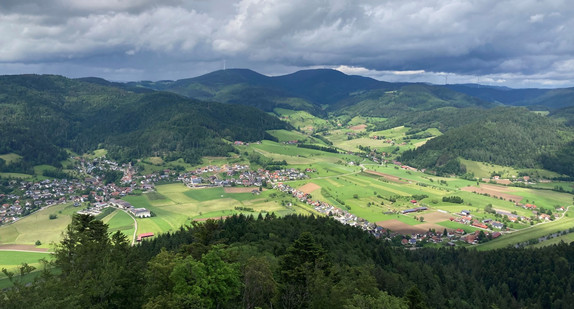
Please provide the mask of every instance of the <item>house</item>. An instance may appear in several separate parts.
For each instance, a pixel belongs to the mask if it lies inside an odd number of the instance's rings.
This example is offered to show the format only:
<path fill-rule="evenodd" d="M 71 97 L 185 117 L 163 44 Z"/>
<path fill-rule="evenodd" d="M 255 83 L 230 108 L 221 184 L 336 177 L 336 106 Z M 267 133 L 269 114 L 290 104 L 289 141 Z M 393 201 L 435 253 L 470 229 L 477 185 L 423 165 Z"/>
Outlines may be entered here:
<path fill-rule="evenodd" d="M 462 210 L 461 213 L 463 216 L 469 216 L 471 212 L 467 210 Z"/>
<path fill-rule="evenodd" d="M 491 224 L 493 228 L 502 229 L 504 225 L 502 223 L 498 222 L 492 222 Z"/>

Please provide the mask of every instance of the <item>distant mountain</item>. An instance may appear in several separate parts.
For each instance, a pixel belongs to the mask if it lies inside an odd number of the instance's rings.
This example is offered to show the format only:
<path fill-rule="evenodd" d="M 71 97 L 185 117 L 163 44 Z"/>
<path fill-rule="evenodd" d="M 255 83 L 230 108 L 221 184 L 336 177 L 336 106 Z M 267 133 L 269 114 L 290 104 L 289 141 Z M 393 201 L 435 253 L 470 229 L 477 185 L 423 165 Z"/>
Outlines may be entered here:
<path fill-rule="evenodd" d="M 306 70 L 283 76 L 270 77 L 245 69 L 230 69 L 213 72 L 199 77 L 158 84 L 145 82 L 129 83 L 130 86 L 145 87 L 157 90 L 165 90 L 201 100 L 210 100 L 219 102 L 254 106 L 265 111 L 270 111 L 278 107 L 297 110 L 305 110 L 317 115 L 324 114 L 324 107 L 338 102 L 349 97 L 353 93 L 375 89 L 393 89 L 399 86 L 370 78 L 358 76 L 349 76 L 339 71 L 327 69 Z"/>
<path fill-rule="evenodd" d="M 201 100 L 211 100 L 219 102 L 254 106 L 265 111 L 271 111 L 277 107 L 298 110 L 305 110 L 318 115 L 328 112 L 337 112 L 341 109 L 346 109 L 346 113 L 362 113 L 366 111 L 372 114 L 385 114 L 385 110 L 398 108 L 402 110 L 419 109 L 430 109 L 440 106 L 455 106 L 459 107 L 478 106 L 489 107 L 484 101 L 442 87 L 422 84 L 396 83 L 383 82 L 367 77 L 347 75 L 339 71 L 327 69 L 305 70 L 282 76 L 268 77 L 247 69 L 232 69 L 213 72 L 202 76 L 170 82 L 166 81 L 160 83 L 140 82 L 127 84 L 134 87 L 145 87 L 157 90 L 165 90 Z M 400 95 L 391 92 L 400 90 Z"/>
<path fill-rule="evenodd" d="M 267 129 L 285 129 L 289 126 L 274 117 L 250 107 L 192 100 L 173 93 L 135 89 L 130 85 L 117 84 L 94 78 L 74 80 L 59 76 L 43 75 L 18 75 L 14 76 L 0 76 L 0 153 L 15 153 L 23 156 L 29 164 L 44 164 L 58 165 L 61 160 L 66 158 L 65 147 L 81 154 L 103 146 L 117 159 L 137 158 L 153 154 L 174 158 L 182 157 L 191 162 L 197 162 L 202 155 L 225 155 L 234 149 L 223 140 L 238 140 L 252 141 L 264 139 Z"/>
<path fill-rule="evenodd" d="M 473 106 L 490 107 L 498 105 L 525 106 L 533 110 L 553 110 L 574 105 L 574 88 L 554 89 L 520 89 L 472 84 L 438 85 L 403 83 L 389 83 L 362 76 L 347 75 L 337 70 L 327 69 L 304 70 L 286 75 L 269 77 L 247 69 L 230 69 L 212 72 L 198 77 L 172 81 L 151 82 L 147 81 L 127 83 L 129 87 L 145 88 L 172 92 L 196 99 L 253 106 L 268 112 L 277 107 L 298 110 L 305 110 L 317 115 L 324 115 L 328 112 L 339 112 L 339 109 L 345 109 L 347 113 L 370 111 L 374 114 L 386 114 L 389 107 L 410 110 L 418 101 L 421 109 L 437 106 Z M 391 92 L 401 90 L 401 96 L 390 96 Z M 356 104 L 360 106 L 353 108 L 349 108 Z"/>
<path fill-rule="evenodd" d="M 457 85 L 445 85 L 449 89 L 482 99 L 491 102 L 497 102 L 505 105 L 520 106 L 525 106 L 535 110 L 554 110 L 570 106 L 574 106 L 574 88 L 550 89 L 513 89 L 505 87 L 497 87 L 472 84 L 459 84 Z"/>

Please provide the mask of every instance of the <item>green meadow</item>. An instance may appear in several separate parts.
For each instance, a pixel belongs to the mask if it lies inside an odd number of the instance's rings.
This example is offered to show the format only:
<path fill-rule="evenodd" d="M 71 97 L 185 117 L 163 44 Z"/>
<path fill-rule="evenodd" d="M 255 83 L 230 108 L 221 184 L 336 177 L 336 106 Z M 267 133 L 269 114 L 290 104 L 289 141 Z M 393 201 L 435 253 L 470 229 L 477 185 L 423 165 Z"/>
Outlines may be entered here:
<path fill-rule="evenodd" d="M 325 146 L 326 144 L 321 140 L 302 133 L 297 131 L 279 130 L 268 130 L 267 132 L 271 135 L 278 139 L 278 142 L 281 143 L 291 141 L 299 141 L 300 143 L 313 144 L 317 144 Z"/>
<path fill-rule="evenodd" d="M 6 225 L 0 226 L 0 244 L 34 244 L 38 239 L 42 243 L 41 247 L 46 248 L 50 248 L 50 244 L 59 242 L 61 240 L 63 231 L 71 221 L 71 216 L 80 209 L 70 204 L 59 204 L 35 212 L 30 215 L 25 217 L 14 223 Z M 56 219 L 49 219 L 50 214 L 58 215 Z"/>
<path fill-rule="evenodd" d="M 144 207 L 150 210 L 154 215 L 150 218 L 137 218 L 138 227 L 137 234 L 152 232 L 159 233 L 178 230 L 182 225 L 190 224 L 193 220 L 209 218 L 216 218 L 241 213 L 249 215 L 261 212 L 274 212 L 281 215 L 303 212 L 302 210 L 288 209 L 268 195 L 277 191 L 269 190 L 264 191 L 259 195 L 255 195 L 250 192 L 242 193 L 226 193 L 224 189 L 220 187 L 211 188 L 191 189 L 180 183 L 156 186 L 157 194 L 145 193 L 141 195 L 127 196 L 123 198 L 136 207 Z M 128 224 L 117 224 L 127 228 Z M 253 211 L 247 211 L 243 208 L 253 209 Z"/>
<path fill-rule="evenodd" d="M 9 164 L 20 161 L 22 158 L 23 157 L 19 155 L 14 153 L 7 153 L 9 154 L 4 154 L 0 155 L 0 159 L 2 159 L 7 163 L 5 164 Z"/>
<path fill-rule="evenodd" d="M 274 113 L 283 118 L 283 120 L 287 122 L 296 128 L 299 128 L 303 131 L 311 132 L 319 128 L 328 128 L 332 127 L 328 120 L 325 120 L 312 115 L 310 113 L 303 111 L 298 111 L 290 110 L 279 108 L 275 108 Z"/>
<path fill-rule="evenodd" d="M 102 219 L 103 222 L 109 226 L 109 232 L 114 232 L 119 231 L 126 235 L 131 241 L 135 230 L 134 218 L 133 220 L 132 216 L 121 210 L 115 209 L 114 211 Z"/>
<path fill-rule="evenodd" d="M 6 268 L 9 272 L 13 272 L 15 274 L 19 274 L 18 267 L 25 263 L 38 269 L 41 267 L 40 259 L 44 259 L 48 261 L 53 259 L 53 257 L 50 253 L 46 252 L 34 252 L 12 251 L 8 251 L 0 250 L 0 269 Z M 0 280 L 6 277 L 4 273 L 0 273 Z"/>

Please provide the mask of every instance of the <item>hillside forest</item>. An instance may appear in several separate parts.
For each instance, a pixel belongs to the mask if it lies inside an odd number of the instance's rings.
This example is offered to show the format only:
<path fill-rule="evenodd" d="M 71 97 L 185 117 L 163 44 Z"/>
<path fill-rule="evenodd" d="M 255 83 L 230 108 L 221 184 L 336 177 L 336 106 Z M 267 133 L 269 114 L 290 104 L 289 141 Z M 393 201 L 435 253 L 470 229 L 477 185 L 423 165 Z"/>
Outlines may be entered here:
<path fill-rule="evenodd" d="M 32 284 L 16 284 L 13 289 L 3 291 L 0 300 L 0 308 L 297 308 L 569 308 L 573 297 L 573 276 L 569 269 L 573 266 L 574 246 L 562 244 L 540 249 L 508 249 L 480 252 L 464 249 L 425 249 L 409 251 L 328 218 L 293 216 L 278 218 L 270 214 L 264 217 L 234 216 L 224 220 L 209 220 L 202 224 L 194 224 L 131 248 L 122 233 L 108 234 L 107 225 L 87 215 L 76 215 L 55 252 L 56 259 Z M 31 270 L 25 265 L 20 269 L 24 273 Z"/>

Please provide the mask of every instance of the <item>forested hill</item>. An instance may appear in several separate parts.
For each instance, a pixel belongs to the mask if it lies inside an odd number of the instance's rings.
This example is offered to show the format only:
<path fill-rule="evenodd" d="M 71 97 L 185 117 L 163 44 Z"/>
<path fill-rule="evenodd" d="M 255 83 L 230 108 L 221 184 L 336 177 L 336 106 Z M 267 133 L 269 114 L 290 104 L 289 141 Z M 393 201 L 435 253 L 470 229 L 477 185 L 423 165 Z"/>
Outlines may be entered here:
<path fill-rule="evenodd" d="M 556 120 L 527 111 L 523 108 L 517 108 L 500 107 L 494 109 L 471 113 L 466 117 L 461 114 L 458 121 L 469 121 L 445 132 L 442 136 L 436 137 L 417 149 L 403 153 L 400 160 L 407 164 L 447 174 L 455 173 L 459 174 L 464 173 L 464 168 L 458 162 L 458 157 L 483 162 L 489 162 L 505 166 L 526 167 L 544 167 L 563 174 L 574 175 L 563 168 L 559 167 L 548 159 L 558 152 L 562 153 L 568 142 L 574 139 L 573 131 Z M 571 159 L 572 155 L 562 154 L 562 158 L 567 157 Z M 450 116 L 462 113 L 458 111 Z"/>
<path fill-rule="evenodd" d="M 299 110 L 305 110 L 315 114 L 322 114 L 322 105 L 329 105 L 348 97 L 350 93 L 377 88 L 395 88 L 399 86 L 360 76 L 350 76 L 338 71 L 325 69 L 300 71 L 289 75 L 269 77 L 247 69 L 229 69 L 217 71 L 198 77 L 169 82 L 165 81 L 157 83 L 147 82 L 127 83 L 131 86 L 145 87 L 151 89 L 169 91 L 197 99 L 253 106 L 265 111 L 271 111 L 277 107 Z"/>
<path fill-rule="evenodd" d="M 203 100 L 211 100 L 221 102 L 254 106 L 265 111 L 271 111 L 277 107 L 298 110 L 305 110 L 317 115 L 323 115 L 327 112 L 342 113 L 354 115 L 391 116 L 402 111 L 427 110 L 446 106 L 463 107 L 475 106 L 490 107 L 495 105 L 478 98 L 454 91 L 442 86 L 406 83 L 389 83 L 365 77 L 348 75 L 338 71 L 328 69 L 306 70 L 283 76 L 268 77 L 247 69 L 231 69 L 213 72 L 199 77 L 174 81 L 128 83 L 129 86 L 168 91 Z"/>
<path fill-rule="evenodd" d="M 574 105 L 574 88 L 544 89 L 515 89 L 504 87 L 496 87 L 473 84 L 460 84 L 456 85 L 446 85 L 450 89 L 491 102 L 497 102 L 505 105 L 518 106 L 525 106 L 533 110 L 544 110 L 553 111 L 562 108 Z"/>
<path fill-rule="evenodd" d="M 561 244 L 539 249 L 503 249 L 485 252 L 453 248 L 405 250 L 399 244 L 402 237 L 385 240 L 385 232 L 380 240 L 363 231 L 328 218 L 290 216 L 279 218 L 269 215 L 257 217 L 234 216 L 222 221 L 212 220 L 146 241 L 132 248 L 124 235 L 118 232 L 109 237 L 106 225 L 86 215 L 76 215 L 55 252 L 56 264 L 61 274 L 44 273 L 32 284 L 16 284 L 16 288 L 0 291 L 0 308 L 341 308 L 534 308 L 570 308 L 574 300 L 574 271 L 574 245 Z M 30 268 L 23 267 L 24 274 Z"/>
<path fill-rule="evenodd" d="M 197 162 L 202 155 L 226 155 L 233 148 L 222 139 L 254 141 L 263 139 L 266 135 L 265 130 L 287 128 L 285 123 L 254 108 L 193 100 L 171 93 L 140 90 L 134 91 L 125 85 L 109 83 L 99 79 L 74 80 L 59 76 L 45 75 L 18 75 L 0 77 L 0 153 L 15 153 L 24 157 L 23 162 L 29 164 L 49 164 L 57 166 L 66 156 L 65 147 L 80 154 L 101 147 L 107 148 L 115 159 L 137 158 L 155 153 L 163 156 L 182 157 L 191 162 Z"/>
<path fill-rule="evenodd" d="M 363 116 L 384 117 L 388 118 L 395 117 L 412 117 L 414 113 L 421 112 L 425 113 L 431 111 L 443 108 L 468 108 L 472 107 L 485 108 L 491 108 L 497 105 L 449 89 L 441 86 L 437 86 L 422 84 L 408 84 L 392 89 L 385 88 L 355 93 L 331 106 L 327 109 L 337 114 L 347 114 L 353 116 Z"/>

